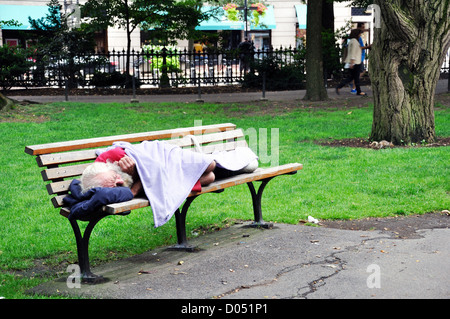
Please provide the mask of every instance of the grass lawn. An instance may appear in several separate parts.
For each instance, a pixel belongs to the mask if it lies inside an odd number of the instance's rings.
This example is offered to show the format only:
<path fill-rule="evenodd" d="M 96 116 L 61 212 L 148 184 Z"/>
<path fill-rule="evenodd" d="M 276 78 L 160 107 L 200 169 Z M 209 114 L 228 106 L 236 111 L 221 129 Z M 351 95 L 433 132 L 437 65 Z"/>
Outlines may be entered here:
<path fill-rule="evenodd" d="M 299 162 L 305 166 L 297 175 L 278 177 L 268 184 L 263 197 L 263 215 L 265 220 L 281 223 L 297 223 L 310 215 L 319 219 L 349 219 L 403 215 L 439 211 L 450 207 L 449 187 L 450 147 L 406 147 L 377 150 L 358 148 L 321 146 L 315 141 L 350 138 L 367 139 L 371 128 L 372 106 L 354 107 L 350 102 L 344 107 L 335 104 L 308 106 L 278 103 L 230 104 L 149 104 L 93 104 L 68 102 L 45 105 L 20 106 L 8 113 L 0 113 L 0 128 L 2 136 L 0 167 L 1 176 L 0 191 L 0 298 L 40 298 L 24 294 L 27 289 L 61 274 L 68 265 L 77 262 L 75 239 L 70 225 L 51 204 L 33 157 L 24 153 L 24 146 L 51 142 L 191 126 L 198 120 L 206 125 L 227 122 L 234 123 L 250 136 L 255 136 L 271 145 L 278 133 L 279 154 L 274 153 L 275 149 L 254 149 L 264 161 L 263 166 L 278 163 Z M 127 217 L 112 217 L 104 219 L 94 230 L 90 247 L 90 254 L 92 265 L 140 253 L 157 246 L 172 244 L 177 240 L 174 219 L 155 230 L 150 207 L 133 212 Z M 246 184 L 226 190 L 224 193 L 201 196 L 192 203 L 187 219 L 187 234 L 198 233 L 216 227 L 223 227 L 237 219 L 252 220 L 251 198 Z M 441 137 L 450 137 L 450 106 L 438 103 L 436 111 L 436 134 Z"/>

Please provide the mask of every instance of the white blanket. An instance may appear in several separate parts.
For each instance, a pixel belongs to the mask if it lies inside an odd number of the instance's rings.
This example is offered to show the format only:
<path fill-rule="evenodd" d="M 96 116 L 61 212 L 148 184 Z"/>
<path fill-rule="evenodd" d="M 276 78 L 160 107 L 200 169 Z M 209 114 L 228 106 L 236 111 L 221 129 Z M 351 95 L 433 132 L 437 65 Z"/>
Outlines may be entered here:
<path fill-rule="evenodd" d="M 235 171 L 242 169 L 258 157 L 248 148 L 243 148 L 228 152 L 220 152 L 208 155 L 187 150 L 181 148 L 162 141 L 145 141 L 139 144 L 131 144 L 127 142 L 115 142 L 112 146 L 124 148 L 126 153 L 136 162 L 137 171 L 141 180 L 143 188 L 152 208 L 155 226 L 158 227 L 166 223 L 181 205 L 190 193 L 193 187 L 212 161 L 216 160 L 217 164 L 224 168 Z"/>

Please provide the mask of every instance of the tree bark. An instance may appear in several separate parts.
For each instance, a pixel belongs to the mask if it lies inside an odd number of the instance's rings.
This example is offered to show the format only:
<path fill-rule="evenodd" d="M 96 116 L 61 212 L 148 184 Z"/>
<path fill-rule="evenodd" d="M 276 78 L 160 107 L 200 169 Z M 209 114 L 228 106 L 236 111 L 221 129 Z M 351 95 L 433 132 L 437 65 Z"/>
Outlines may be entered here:
<path fill-rule="evenodd" d="M 126 68 L 125 75 L 126 73 L 125 82 L 125 87 L 130 89 L 131 85 L 130 64 L 131 56 L 131 35 L 132 31 L 130 31 L 130 20 L 129 7 L 128 0 L 125 0 L 124 7 L 125 18 L 126 24 L 127 44 L 126 57 Z"/>
<path fill-rule="evenodd" d="M 306 47 L 306 92 L 304 100 L 317 101 L 327 100 L 328 96 L 324 84 L 323 62 L 322 51 L 322 15 L 323 1 L 308 1 L 307 8 L 307 24 Z"/>
<path fill-rule="evenodd" d="M 431 142 L 435 141 L 434 100 L 435 91 L 440 72 L 440 68 L 450 43 L 450 28 L 449 24 L 450 6 L 450 0 L 374 0 L 375 4 L 379 6 L 381 13 L 381 28 L 375 28 L 375 37 L 369 60 L 369 68 L 374 98 L 374 109 L 372 130 L 370 139 L 375 141 L 386 140 L 398 145 L 414 143 Z"/>

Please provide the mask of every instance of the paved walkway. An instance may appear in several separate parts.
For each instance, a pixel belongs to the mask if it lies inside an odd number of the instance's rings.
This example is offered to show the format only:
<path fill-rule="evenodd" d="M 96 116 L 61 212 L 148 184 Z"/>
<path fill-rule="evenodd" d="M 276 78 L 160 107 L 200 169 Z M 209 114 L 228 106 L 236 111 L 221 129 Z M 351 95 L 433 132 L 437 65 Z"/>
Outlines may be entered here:
<path fill-rule="evenodd" d="M 32 289 L 40 294 L 78 296 L 96 298 L 145 299 L 181 299 L 186 301 L 180 305 L 187 305 L 190 299 L 258 299 L 262 300 L 281 299 L 308 299 L 339 298 L 378 299 L 407 298 L 450 299 L 450 228 L 419 230 L 415 239 L 396 239 L 386 232 L 341 230 L 328 228 L 297 225 L 275 224 L 274 229 L 254 229 L 240 223 L 229 228 L 195 238 L 190 242 L 201 250 L 194 253 L 170 251 L 165 248 L 154 249 L 137 256 L 96 267 L 92 271 L 109 279 L 106 283 L 69 288 L 65 277 Z M 169 309 L 180 313 L 182 309 Z"/>
<path fill-rule="evenodd" d="M 259 100 L 263 97 L 262 92 L 248 92 L 243 93 L 230 93 L 202 94 L 201 99 L 205 102 L 217 102 L 222 103 L 227 102 L 245 102 Z M 152 95 L 137 95 L 136 98 L 139 102 L 196 102 L 199 98 L 198 94 L 180 94 L 160 95 L 154 94 Z M 82 96 L 68 96 L 69 101 L 104 103 L 112 102 L 129 103 L 134 97 L 130 95 L 100 96 L 86 95 Z M 299 100 L 303 98 L 305 94 L 305 90 L 295 90 L 293 91 L 274 91 L 266 92 L 265 97 L 268 101 Z M 11 96 L 18 101 L 27 100 L 43 103 L 66 101 L 63 94 L 58 96 Z M 336 95 L 334 87 L 327 90 L 330 99 L 351 98 L 360 99 L 365 97 L 357 96 L 349 93 L 349 89 L 344 87 L 341 91 L 341 95 Z M 440 80 L 437 85 L 436 92 L 438 94 L 447 92 L 448 80 Z M 372 97 L 372 91 L 370 86 L 362 86 L 362 90 Z"/>

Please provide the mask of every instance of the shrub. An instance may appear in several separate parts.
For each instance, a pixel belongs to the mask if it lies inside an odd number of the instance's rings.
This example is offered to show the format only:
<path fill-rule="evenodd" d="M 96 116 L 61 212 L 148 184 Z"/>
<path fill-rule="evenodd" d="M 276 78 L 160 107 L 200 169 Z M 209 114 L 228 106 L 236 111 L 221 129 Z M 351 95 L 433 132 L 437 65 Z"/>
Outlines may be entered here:
<path fill-rule="evenodd" d="M 276 90 L 299 89 L 304 88 L 305 72 L 303 52 L 302 51 L 292 56 L 293 60 L 289 62 L 285 62 L 275 54 L 270 54 L 264 57 L 263 59 L 254 61 L 252 63 L 251 71 L 245 75 L 242 83 L 243 87 L 252 88 L 261 88 L 263 84 L 263 77 L 265 76 L 266 81 L 265 85 L 267 90 Z"/>
<path fill-rule="evenodd" d="M 109 73 L 105 73 L 96 71 L 90 82 L 90 85 L 97 87 L 110 87 L 112 86 L 125 87 L 127 78 L 126 74 L 123 74 L 117 71 L 116 71 Z M 135 84 L 138 88 L 141 84 L 139 80 L 135 78 Z M 130 83 L 132 79 L 130 75 Z M 131 84 L 127 86 L 131 88 Z"/>
<path fill-rule="evenodd" d="M 163 59 L 162 54 L 163 46 L 154 46 L 144 45 L 142 48 L 145 53 L 144 58 L 145 56 L 145 62 L 151 64 L 150 68 L 153 70 L 156 69 L 162 72 L 163 63 Z M 172 72 L 179 72 L 180 66 L 179 55 L 175 54 L 177 51 L 175 47 L 166 47 L 167 52 L 166 61 L 167 72 L 171 73 Z"/>
<path fill-rule="evenodd" d="M 4 45 L 0 47 L 0 79 L 1 87 L 5 90 L 9 89 L 15 85 L 16 85 L 18 79 L 29 71 L 30 67 L 34 64 L 29 60 L 28 62 L 29 50 L 22 49 L 18 47 Z"/>

